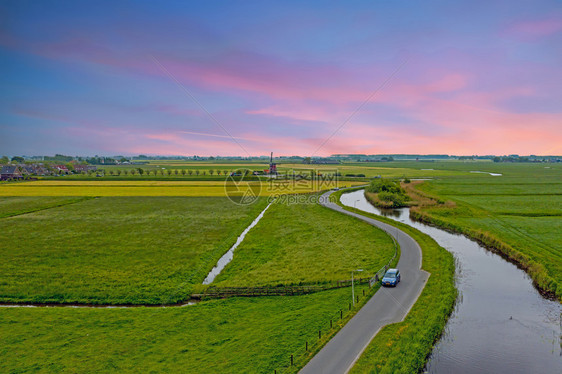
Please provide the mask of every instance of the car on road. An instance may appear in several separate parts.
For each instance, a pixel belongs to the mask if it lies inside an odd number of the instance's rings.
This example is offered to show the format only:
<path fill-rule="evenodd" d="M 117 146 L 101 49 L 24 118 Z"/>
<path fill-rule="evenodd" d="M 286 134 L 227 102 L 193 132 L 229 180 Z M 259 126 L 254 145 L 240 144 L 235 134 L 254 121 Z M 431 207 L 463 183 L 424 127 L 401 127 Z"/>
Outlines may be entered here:
<path fill-rule="evenodd" d="M 391 269 L 388 269 L 384 276 L 383 277 L 381 282 L 383 286 L 397 286 L 401 279 L 401 276 L 399 270 L 395 268 Z"/>

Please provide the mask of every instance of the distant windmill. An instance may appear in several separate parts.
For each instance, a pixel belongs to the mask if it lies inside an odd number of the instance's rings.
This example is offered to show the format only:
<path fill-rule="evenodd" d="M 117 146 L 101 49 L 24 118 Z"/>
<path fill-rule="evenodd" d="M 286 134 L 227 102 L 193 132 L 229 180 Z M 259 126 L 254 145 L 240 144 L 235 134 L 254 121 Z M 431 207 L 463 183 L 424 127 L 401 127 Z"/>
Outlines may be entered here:
<path fill-rule="evenodd" d="M 273 163 L 273 152 L 271 152 L 269 168 L 268 173 L 270 175 L 277 175 L 278 173 L 277 171 L 277 167 L 276 163 Z"/>

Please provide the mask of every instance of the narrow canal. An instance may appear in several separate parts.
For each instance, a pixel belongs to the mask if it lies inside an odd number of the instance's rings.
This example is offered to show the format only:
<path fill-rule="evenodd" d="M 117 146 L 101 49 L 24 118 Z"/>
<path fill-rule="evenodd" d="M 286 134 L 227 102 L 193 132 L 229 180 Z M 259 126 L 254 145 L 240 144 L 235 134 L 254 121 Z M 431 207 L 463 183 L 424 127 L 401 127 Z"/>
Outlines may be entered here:
<path fill-rule="evenodd" d="M 407 224 L 429 235 L 456 257 L 457 286 L 459 295 L 455 309 L 440 340 L 436 345 L 425 369 L 427 373 L 562 373 L 561 306 L 559 302 L 544 299 L 533 285 L 531 279 L 525 272 L 466 237 L 413 221 L 409 216 L 409 208 L 382 211 L 374 207 L 365 199 L 363 189 L 342 195 L 341 202 L 345 205 L 390 218 Z"/>
<path fill-rule="evenodd" d="M 256 226 L 272 203 L 269 203 L 263 210 L 245 230 L 241 234 L 233 246 L 220 258 L 215 266 L 209 273 L 205 279 L 204 278 L 203 285 L 211 284 L 214 280 L 222 271 L 233 259 L 235 249 L 241 244 L 245 237 L 248 232 L 255 226 Z"/>

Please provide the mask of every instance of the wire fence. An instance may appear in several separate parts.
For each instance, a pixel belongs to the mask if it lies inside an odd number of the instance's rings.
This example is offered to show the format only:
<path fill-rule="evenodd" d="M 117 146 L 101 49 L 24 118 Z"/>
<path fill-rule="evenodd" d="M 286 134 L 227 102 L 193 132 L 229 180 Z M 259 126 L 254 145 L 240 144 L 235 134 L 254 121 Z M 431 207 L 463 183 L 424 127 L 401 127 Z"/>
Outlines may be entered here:
<path fill-rule="evenodd" d="M 369 286 L 371 287 L 377 283 L 384 275 L 390 266 L 396 258 L 398 254 L 398 245 L 395 239 L 391 236 L 392 239 L 394 244 L 395 250 L 395 252 L 392 258 L 380 269 L 379 269 L 369 281 Z"/>
<path fill-rule="evenodd" d="M 394 245 L 395 251 L 393 257 L 379 270 L 371 278 L 367 278 L 367 283 L 363 277 L 355 280 L 358 285 L 368 283 L 369 287 L 367 293 L 364 288 L 361 293 L 358 289 L 356 297 L 355 303 L 349 302 L 348 307 L 339 310 L 332 319 L 329 320 L 329 328 L 326 322 L 325 328 L 318 330 L 318 337 L 310 341 L 306 340 L 301 348 L 287 356 L 287 360 L 285 364 L 280 366 L 279 369 L 274 369 L 274 374 L 289 373 L 295 372 L 299 366 L 299 362 L 304 359 L 309 360 L 316 353 L 342 328 L 346 321 L 352 318 L 354 314 L 358 311 L 373 293 L 373 288 L 379 281 L 383 277 L 385 273 L 398 256 L 398 244 L 395 239 L 391 235 Z M 361 304 L 358 301 L 363 300 Z"/>
<path fill-rule="evenodd" d="M 356 291 L 355 300 L 355 305 L 350 300 L 347 305 L 343 305 L 331 316 L 329 320 L 326 320 L 318 330 L 309 335 L 307 339 L 302 342 L 300 347 L 291 354 L 287 354 L 287 358 L 285 362 L 272 371 L 275 374 L 293 373 L 297 371 L 297 368 L 301 368 L 302 364 L 312 358 L 325 344 L 329 342 L 332 338 L 345 324 L 363 305 L 373 293 L 372 288 L 368 286 L 368 278 L 363 282 L 364 288 Z"/>
<path fill-rule="evenodd" d="M 221 287 L 211 286 L 200 293 L 192 294 L 191 299 L 217 298 L 238 297 L 282 296 L 293 296 L 313 293 L 336 288 L 350 287 L 353 283 L 358 284 L 365 284 L 369 282 L 370 278 L 357 278 L 353 280 L 344 280 L 310 283 L 306 283 L 272 286 L 250 287 Z"/>

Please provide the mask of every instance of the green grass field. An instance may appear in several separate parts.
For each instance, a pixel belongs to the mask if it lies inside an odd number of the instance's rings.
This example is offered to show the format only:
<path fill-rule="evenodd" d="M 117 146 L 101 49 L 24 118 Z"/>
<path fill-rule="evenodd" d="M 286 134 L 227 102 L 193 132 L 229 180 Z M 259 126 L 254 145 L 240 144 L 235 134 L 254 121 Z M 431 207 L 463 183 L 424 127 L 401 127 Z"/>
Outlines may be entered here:
<path fill-rule="evenodd" d="M 0 273 L 3 301 L 114 303 L 173 302 L 175 297 L 185 298 L 187 290 L 202 279 L 216 260 L 210 261 L 210 253 L 220 256 L 242 230 L 265 205 L 265 201 L 246 207 L 239 207 L 222 198 L 108 197 L 81 200 L 49 197 L 22 198 L 14 197 L 0 200 L 4 212 L 14 212 L 14 205 L 28 212 L 2 219 L 6 235 L 2 255 L 6 260 Z M 357 309 L 350 310 L 350 287 L 303 296 L 246 298 L 207 301 L 181 308 L 85 309 L 81 308 L 1 308 L 0 320 L 0 372 L 46 371 L 51 372 L 149 371 L 216 372 L 294 372 L 304 365 L 312 352 L 320 348 Z M 284 252 L 286 235 L 302 235 L 304 240 L 286 250 L 295 255 L 302 249 L 299 265 L 304 265 L 304 271 L 294 273 L 306 280 L 341 274 L 343 278 L 349 278 L 348 270 L 360 264 L 366 267 L 374 263 L 377 269 L 395 252 L 392 243 L 381 231 L 317 205 L 276 205 L 263 219 L 261 229 L 252 236 L 257 242 L 282 220 L 293 219 L 272 238 L 280 242 L 268 249 L 271 254 Z M 340 217 L 344 219 L 346 240 L 358 247 L 349 252 L 337 249 L 342 232 L 329 241 L 331 254 L 322 271 L 306 273 L 322 255 L 328 233 L 319 229 L 322 223 L 335 230 Z M 262 273 L 264 282 L 268 283 L 280 273 Z M 382 249 L 372 260 L 373 243 Z M 358 295 L 369 288 L 363 285 L 355 287 Z M 295 366 L 289 367 L 291 353 L 295 358 Z M 318 330 L 322 331 L 322 339 L 318 339 Z"/>
<path fill-rule="evenodd" d="M 220 257 L 235 242 L 237 237 L 265 206 L 266 200 L 247 206 L 235 205 L 226 198 L 200 197 L 184 198 L 162 197 L 105 197 L 85 200 L 67 205 L 2 219 L 0 277 L 0 301 L 20 302 L 141 303 L 159 304 L 176 302 L 187 298 L 193 285 L 201 282 Z M 14 211 L 14 205 L 22 209 L 51 204 L 69 202 L 67 198 L 56 199 L 49 197 L 29 199 L 3 197 L 0 214 Z"/>
<path fill-rule="evenodd" d="M 418 210 L 419 218 L 471 236 L 480 240 L 518 262 L 527 270 L 539 286 L 562 297 L 562 243 L 561 239 L 562 225 L 562 165 L 525 164 L 521 165 L 498 165 L 494 169 L 504 175 L 496 177 L 479 174 L 457 178 L 445 178 L 425 183 L 418 187 L 424 192 L 456 203 L 455 207 L 428 206 Z"/>
<path fill-rule="evenodd" d="M 251 373 L 296 372 L 289 369 L 291 354 L 295 354 L 295 365 L 303 365 L 302 360 L 297 362 L 297 355 L 304 354 L 306 341 L 313 350 L 318 343 L 318 330 L 324 337 L 339 326 L 339 310 L 346 310 L 351 297 L 349 288 L 301 296 L 282 297 L 238 298 L 207 301 L 196 305 L 179 308 L 86 309 L 66 308 L 5 308 L 0 311 L 0 372 L 7 373 L 38 372 L 78 373 L 118 372 Z M 330 330 L 330 319 L 335 323 Z"/>
<path fill-rule="evenodd" d="M 382 231 L 364 222 L 328 209 L 316 204 L 291 204 L 273 203 L 256 227 L 249 232 L 244 241 L 234 252 L 234 259 L 215 280 L 216 285 L 239 286 L 270 285 L 305 282 L 318 282 L 351 279 L 351 270 L 360 268 L 366 270 L 360 274 L 363 278 L 373 276 L 395 253 L 394 245 L 390 237 Z"/>
<path fill-rule="evenodd" d="M 83 201 L 89 199 L 86 197 L 42 197 L 32 196 L 30 197 L 0 197 L 0 218 L 9 217 L 57 207 Z"/>

